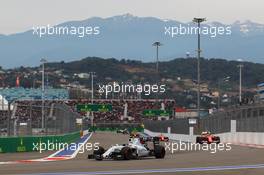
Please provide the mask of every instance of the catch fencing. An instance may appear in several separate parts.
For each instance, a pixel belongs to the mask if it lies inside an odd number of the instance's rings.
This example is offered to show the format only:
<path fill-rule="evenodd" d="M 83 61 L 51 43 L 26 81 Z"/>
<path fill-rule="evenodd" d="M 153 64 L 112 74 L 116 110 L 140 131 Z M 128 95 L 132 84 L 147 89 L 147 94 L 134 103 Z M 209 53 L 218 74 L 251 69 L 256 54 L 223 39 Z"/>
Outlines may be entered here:
<path fill-rule="evenodd" d="M 169 126 L 171 129 L 171 133 L 188 134 L 189 134 L 189 128 L 188 119 L 184 118 L 179 118 L 181 119 L 165 120 L 161 121 L 155 120 L 145 120 L 143 121 L 144 125 L 145 128 L 151 130 L 149 131 L 157 132 L 166 133 Z"/>
<path fill-rule="evenodd" d="M 44 135 L 56 135 L 70 133 L 75 132 L 80 130 L 80 126 L 76 125 L 76 118 L 80 118 L 79 114 L 74 112 L 69 107 L 62 103 L 47 103 L 43 106 L 40 104 L 34 104 L 29 101 L 27 104 L 26 102 L 20 103 L 15 103 L 13 111 L 9 112 L 7 116 L 5 122 L 1 123 L 2 125 L 2 130 L 1 135 L 12 136 L 21 136 Z"/>
<path fill-rule="evenodd" d="M 171 133 L 184 134 L 189 134 L 189 129 L 191 125 L 194 130 L 194 134 L 199 134 L 203 131 L 209 131 L 216 134 L 230 132 L 231 130 L 231 120 L 236 120 L 236 132 L 264 132 L 264 104 L 253 104 L 255 105 L 241 106 L 234 106 L 229 108 L 224 111 L 211 115 L 204 117 L 197 118 L 197 124 L 189 125 L 189 118 L 179 119 L 175 118 L 170 120 L 161 121 L 153 120 L 145 120 L 144 122 L 145 128 L 151 131 L 156 132 L 161 132 L 166 133 L 169 126 L 171 129 Z"/>

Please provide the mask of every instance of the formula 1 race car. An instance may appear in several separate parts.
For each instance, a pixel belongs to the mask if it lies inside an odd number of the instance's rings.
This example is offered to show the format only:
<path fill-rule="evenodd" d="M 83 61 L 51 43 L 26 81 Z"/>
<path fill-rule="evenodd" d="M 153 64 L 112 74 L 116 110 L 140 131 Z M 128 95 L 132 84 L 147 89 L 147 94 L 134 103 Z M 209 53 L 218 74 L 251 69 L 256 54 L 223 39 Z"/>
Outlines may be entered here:
<path fill-rule="evenodd" d="M 107 150 L 106 151 L 103 147 L 99 147 L 96 151 L 95 149 L 93 153 L 94 154 L 88 155 L 88 159 L 102 160 L 105 159 L 120 160 L 124 160 L 137 159 L 143 157 L 154 157 L 158 159 L 162 159 L 166 156 L 165 155 L 166 152 L 164 147 L 160 145 L 153 141 L 154 146 L 154 149 L 152 149 L 148 148 L 147 144 L 141 143 L 140 139 L 138 138 L 130 138 L 128 144 L 120 145 L 116 145 L 111 147 Z"/>
<path fill-rule="evenodd" d="M 129 131 L 126 129 L 120 129 L 116 131 L 117 133 L 128 134 L 129 134 Z"/>
<path fill-rule="evenodd" d="M 149 142 L 153 141 L 153 137 L 150 136 L 150 135 L 140 132 L 139 134 L 139 138 L 145 142 Z"/>
<path fill-rule="evenodd" d="M 201 136 L 196 137 L 196 143 L 202 144 L 205 143 L 209 144 L 214 143 L 219 144 L 220 142 L 220 137 L 212 135 L 210 132 L 206 131 L 207 132 L 203 132 L 202 131 Z"/>
<path fill-rule="evenodd" d="M 152 137 L 144 133 L 140 132 L 137 133 L 132 133 L 131 132 L 130 137 L 135 138 L 140 138 L 141 141 L 146 142 L 153 141 L 155 140 L 161 142 L 168 142 L 169 140 L 170 139 L 162 134 L 158 135 L 159 136 Z"/>
<path fill-rule="evenodd" d="M 139 138 L 141 142 L 148 142 L 153 141 L 153 137 L 150 136 L 144 133 L 140 132 L 133 132 L 130 134 L 130 138 Z"/>

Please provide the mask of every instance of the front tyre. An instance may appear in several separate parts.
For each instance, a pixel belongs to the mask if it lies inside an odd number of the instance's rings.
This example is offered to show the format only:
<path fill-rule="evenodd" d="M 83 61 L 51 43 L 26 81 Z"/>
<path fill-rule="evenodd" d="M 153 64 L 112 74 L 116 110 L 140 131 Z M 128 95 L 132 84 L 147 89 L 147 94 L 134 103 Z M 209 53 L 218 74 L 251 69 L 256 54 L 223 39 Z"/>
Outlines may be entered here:
<path fill-rule="evenodd" d="M 95 160 L 100 160 L 98 161 L 103 160 L 103 154 L 105 153 L 105 149 L 103 147 L 99 146 L 100 147 L 96 150 L 94 150 L 94 154 L 93 152 Z"/>
<path fill-rule="evenodd" d="M 216 139 L 216 144 L 219 144 L 220 142 L 220 137 L 216 136 L 215 141 Z"/>

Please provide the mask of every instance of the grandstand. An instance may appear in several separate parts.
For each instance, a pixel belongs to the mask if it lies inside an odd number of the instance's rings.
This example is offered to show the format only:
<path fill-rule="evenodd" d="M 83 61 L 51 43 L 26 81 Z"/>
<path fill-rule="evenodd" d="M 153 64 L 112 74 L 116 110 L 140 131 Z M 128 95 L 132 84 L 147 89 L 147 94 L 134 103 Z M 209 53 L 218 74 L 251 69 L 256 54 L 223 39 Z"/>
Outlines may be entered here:
<path fill-rule="evenodd" d="M 146 100 L 133 99 L 127 100 L 117 100 L 119 99 L 105 100 L 98 99 L 93 101 L 96 104 L 111 104 L 113 108 L 113 111 L 107 112 L 94 112 L 94 122 L 141 122 L 144 117 L 142 113 L 144 110 L 149 109 L 161 109 L 163 105 L 166 109 L 174 110 L 175 102 L 174 100 L 158 100 L 154 99 Z M 89 104 L 92 102 L 89 100 L 70 100 L 65 103 L 74 111 L 77 112 L 76 107 L 77 104 Z M 84 116 L 87 114 L 80 111 L 80 115 Z"/>
<path fill-rule="evenodd" d="M 144 118 L 143 111 L 147 109 L 155 109 L 174 110 L 175 106 L 175 100 L 159 100 L 155 99 L 149 100 L 143 100 L 131 99 L 127 100 L 109 99 L 96 99 L 92 102 L 95 104 L 110 104 L 112 107 L 112 111 L 104 112 L 93 112 L 93 122 L 98 123 L 125 123 L 129 124 L 138 123 L 142 122 Z M 14 110 L 11 111 L 11 125 L 13 128 L 13 130 L 17 130 L 17 134 L 22 135 L 27 134 L 31 134 L 34 130 L 33 134 L 39 134 L 38 132 L 40 131 L 42 119 L 42 100 L 17 100 L 14 104 Z M 63 106 L 63 111 L 68 111 L 66 115 L 72 115 L 67 118 L 84 118 L 87 124 L 91 123 L 91 119 L 90 116 L 86 117 L 88 113 L 77 111 L 76 106 L 79 104 L 91 104 L 91 100 L 45 100 L 44 109 L 45 123 L 49 124 L 48 128 L 49 132 L 53 132 L 51 128 L 55 128 L 52 123 L 58 123 L 57 128 L 60 124 L 58 118 L 64 118 L 65 114 L 61 115 L 61 112 L 55 112 L 58 111 L 62 111 L 61 107 L 57 107 L 58 105 Z M 4 127 L 2 128 L 7 128 L 8 115 L 8 111 L 0 113 L 0 124 Z M 27 125 L 26 131 L 20 132 L 19 131 L 20 124 Z M 149 120 L 157 120 L 157 117 L 145 117 Z M 61 125 L 59 129 L 65 128 Z M 75 123 L 73 121 L 73 126 Z M 170 116 L 171 118 L 174 116 Z"/>
<path fill-rule="evenodd" d="M 0 126 L 1 130 L 0 131 L 0 135 L 6 135 L 8 126 L 8 117 L 10 114 L 10 121 L 9 125 L 13 125 L 13 129 L 17 125 L 22 124 L 26 124 L 30 125 L 30 128 L 40 128 L 41 123 L 42 109 L 42 103 L 40 99 L 42 98 L 42 93 L 41 89 L 37 89 L 15 88 L 4 88 L 0 90 Z M 50 114 L 51 106 L 57 100 L 65 100 L 69 98 L 68 90 L 64 89 L 60 89 L 47 88 L 45 91 L 45 104 L 44 115 L 47 116 Z M 10 104 L 10 112 L 9 114 L 8 107 L 9 102 Z"/>

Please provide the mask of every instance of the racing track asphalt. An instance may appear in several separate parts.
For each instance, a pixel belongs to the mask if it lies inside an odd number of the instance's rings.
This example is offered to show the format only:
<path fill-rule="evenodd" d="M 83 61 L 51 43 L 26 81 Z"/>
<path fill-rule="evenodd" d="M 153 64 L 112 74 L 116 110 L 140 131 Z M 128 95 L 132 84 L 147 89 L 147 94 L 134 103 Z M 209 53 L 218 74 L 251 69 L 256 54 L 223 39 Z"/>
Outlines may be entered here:
<path fill-rule="evenodd" d="M 115 174 L 128 174 L 128 170 L 138 170 L 132 174 L 148 173 L 163 174 L 167 172 L 166 174 L 181 174 L 192 175 L 196 174 L 211 175 L 264 175 L 264 168 L 260 166 L 252 168 L 240 169 L 239 165 L 249 165 L 264 164 L 264 149 L 242 147 L 238 146 L 232 146 L 232 151 L 218 152 L 214 154 L 208 152 L 200 151 L 183 152 L 181 151 L 173 154 L 167 153 L 165 159 L 161 159 L 147 158 L 139 160 L 121 161 L 113 161 L 107 160 L 103 161 L 87 160 L 88 152 L 78 154 L 76 158 L 71 160 L 52 162 L 45 162 L 27 163 L 11 165 L 0 165 L 0 174 L 36 174 L 43 173 L 45 174 L 50 173 L 55 175 L 70 174 L 95 174 L 99 172 L 109 172 Z M 127 143 L 128 136 L 114 133 L 95 133 L 88 142 L 91 143 L 99 142 L 101 146 L 107 148 L 111 145 L 118 143 Z M 35 153 L 20 153 L 11 155 L 12 161 L 16 155 L 18 159 L 25 159 L 45 157 L 48 153 L 43 154 Z M 1 161 L 8 161 L 10 154 L 0 154 Z M 221 166 L 232 166 L 237 167 L 233 170 L 230 169 L 224 170 L 218 167 Z M 211 170 L 202 168 L 198 169 L 195 167 L 211 167 Z M 186 170 L 194 170 L 192 171 L 182 171 L 185 169 L 178 169 L 180 168 L 186 168 Z M 157 171 L 162 170 L 164 171 Z"/>

